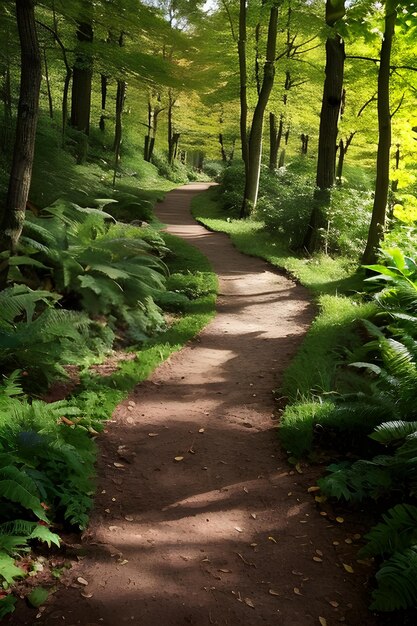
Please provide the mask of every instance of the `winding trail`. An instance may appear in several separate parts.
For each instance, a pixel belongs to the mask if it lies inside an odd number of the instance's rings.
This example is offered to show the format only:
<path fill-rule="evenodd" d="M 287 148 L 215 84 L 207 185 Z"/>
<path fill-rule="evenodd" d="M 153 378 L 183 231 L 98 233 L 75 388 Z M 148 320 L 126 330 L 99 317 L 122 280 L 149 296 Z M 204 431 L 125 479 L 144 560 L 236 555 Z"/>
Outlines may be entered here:
<path fill-rule="evenodd" d="M 130 623 L 145 626 L 208 625 L 269 625 L 299 626 L 320 625 L 319 617 L 326 618 L 328 626 L 342 622 L 354 626 L 376 623 L 367 610 L 363 583 L 367 574 L 366 567 L 355 563 L 355 549 L 344 543 L 346 529 L 320 515 L 307 488 L 314 480 L 306 467 L 302 475 L 290 471 L 277 440 L 272 389 L 279 387 L 281 375 L 299 345 L 314 314 L 304 289 L 273 270 L 263 261 L 237 253 L 226 235 L 208 232 L 189 216 L 190 199 L 208 185 L 194 184 L 172 191 L 157 208 L 157 214 L 170 231 L 199 248 L 210 260 L 221 281 L 216 317 L 197 338 L 167 361 L 118 408 L 103 440 L 98 470 L 100 485 L 87 541 L 86 554 L 74 571 L 89 582 L 87 588 L 77 583 L 59 592 L 36 623 L 98 626 Z M 355 575 L 344 571 L 343 563 L 353 564 Z M 127 463 L 116 452 L 123 445 Z"/>

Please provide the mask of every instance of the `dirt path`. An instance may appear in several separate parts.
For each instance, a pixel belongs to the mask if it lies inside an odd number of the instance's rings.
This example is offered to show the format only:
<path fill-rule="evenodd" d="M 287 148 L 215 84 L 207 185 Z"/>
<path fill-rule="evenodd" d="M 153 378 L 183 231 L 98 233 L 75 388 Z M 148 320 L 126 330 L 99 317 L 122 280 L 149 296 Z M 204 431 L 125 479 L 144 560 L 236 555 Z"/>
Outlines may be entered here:
<path fill-rule="evenodd" d="M 367 610 L 365 589 L 366 567 L 354 562 L 355 549 L 344 543 L 346 528 L 321 516 L 307 488 L 314 478 L 291 472 L 279 447 L 273 418 L 274 404 L 272 394 L 311 321 L 312 311 L 305 291 L 258 260 L 238 253 L 225 235 L 209 233 L 189 216 L 190 200 L 205 185 L 195 184 L 172 191 L 156 212 L 172 233 L 185 238 L 208 256 L 221 280 L 217 317 L 193 342 L 162 365 L 146 383 L 140 385 L 118 409 L 102 443 L 99 470 L 100 483 L 86 554 L 74 572 L 88 581 L 87 588 L 79 584 L 58 593 L 36 624 L 62 624 L 115 625 L 126 623 L 148 626 L 200 625 L 265 625 L 303 626 L 320 624 L 319 616 L 326 618 L 328 626 L 341 622 L 354 626 L 375 623 Z M 343 562 L 353 565 L 356 574 L 345 572 Z M 116 453 L 124 445 L 128 463 Z"/>

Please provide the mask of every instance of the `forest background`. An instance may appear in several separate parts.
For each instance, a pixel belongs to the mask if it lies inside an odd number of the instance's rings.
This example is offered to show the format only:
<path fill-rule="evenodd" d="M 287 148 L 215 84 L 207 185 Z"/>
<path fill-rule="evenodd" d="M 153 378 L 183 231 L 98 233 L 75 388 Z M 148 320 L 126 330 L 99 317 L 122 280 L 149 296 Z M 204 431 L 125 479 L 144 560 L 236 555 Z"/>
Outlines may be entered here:
<path fill-rule="evenodd" d="M 239 247 L 291 272 L 317 295 L 320 312 L 279 393 L 288 399 L 282 409 L 281 440 L 294 459 L 326 450 L 327 459 L 339 459 L 320 483 L 323 495 L 353 502 L 373 500 L 385 520 L 371 532 L 362 553 L 380 564 L 372 607 L 381 611 L 415 607 L 417 595 L 416 421 L 416 167 L 417 118 L 415 113 L 417 8 L 413 2 L 267 0 L 204 2 L 182 0 L 18 1 L 0 3 L 0 198 L 1 243 L 0 262 L 0 362 L 5 376 L 0 397 L 0 488 L 3 507 L 0 534 L 0 572 L 4 589 L 2 604 L 4 614 L 15 606 L 10 586 L 35 566 L 25 551 L 35 540 L 60 544 L 54 523 L 85 527 L 91 502 L 95 436 L 127 390 L 202 326 L 212 313 L 215 281 L 204 259 L 154 228 L 151 205 L 171 187 L 195 179 L 221 182 L 195 204 L 196 217 L 213 228 L 229 232 Z M 75 367 L 77 383 L 71 397 L 51 404 L 38 398 L 56 380 L 65 376 Z M 118 371 L 104 382 L 90 370 L 115 348 L 130 351 L 134 358 L 122 359 Z"/>

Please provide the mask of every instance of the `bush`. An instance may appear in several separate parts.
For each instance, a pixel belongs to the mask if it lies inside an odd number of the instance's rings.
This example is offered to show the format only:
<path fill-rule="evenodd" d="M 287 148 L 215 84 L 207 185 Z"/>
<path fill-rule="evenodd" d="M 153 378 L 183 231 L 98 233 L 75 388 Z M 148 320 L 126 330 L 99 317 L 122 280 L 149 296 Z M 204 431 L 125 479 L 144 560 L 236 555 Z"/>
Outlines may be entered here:
<path fill-rule="evenodd" d="M 220 180 L 222 176 L 226 166 L 222 161 L 213 161 L 205 160 L 203 163 L 203 172 L 213 180 L 218 181 Z"/>
<path fill-rule="evenodd" d="M 187 167 L 179 161 L 175 160 L 172 165 L 168 163 L 167 158 L 159 153 L 154 153 L 152 157 L 152 162 L 157 168 L 159 175 L 175 183 L 180 184 L 184 184 L 189 181 Z"/>

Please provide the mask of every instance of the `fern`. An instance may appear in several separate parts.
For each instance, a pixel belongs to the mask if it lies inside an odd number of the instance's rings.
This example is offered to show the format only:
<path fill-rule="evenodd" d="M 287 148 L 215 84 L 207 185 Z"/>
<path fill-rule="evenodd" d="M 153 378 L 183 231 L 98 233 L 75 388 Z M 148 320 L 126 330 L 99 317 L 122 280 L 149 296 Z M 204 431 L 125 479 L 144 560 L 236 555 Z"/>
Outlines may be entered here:
<path fill-rule="evenodd" d="M 399 441 L 416 432 L 417 432 L 417 422 L 413 421 L 409 422 L 398 420 L 397 421 L 385 422 L 377 426 L 374 431 L 370 436 L 370 438 L 385 445 L 391 444 Z"/>
<path fill-rule="evenodd" d="M 383 564 L 376 575 L 378 586 L 372 593 L 373 602 L 370 606 L 371 610 L 386 611 L 391 611 L 413 607 L 417 605 L 417 546 L 413 546 L 403 551 L 395 553 L 387 560 Z"/>
<path fill-rule="evenodd" d="M 13 558 L 6 554 L 0 551 L 0 578 L 3 578 L 5 582 L 9 585 L 13 583 L 16 578 L 20 578 L 25 576 L 25 572 L 20 568 L 16 566 Z"/>
<path fill-rule="evenodd" d="M 360 555 L 366 557 L 382 555 L 391 555 L 395 552 L 399 552 L 417 543 L 417 507 L 409 504 L 398 504 L 386 512 L 383 516 L 384 521 L 374 526 L 371 530 L 365 537 L 367 543 L 365 547 L 361 549 Z"/>

